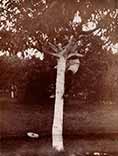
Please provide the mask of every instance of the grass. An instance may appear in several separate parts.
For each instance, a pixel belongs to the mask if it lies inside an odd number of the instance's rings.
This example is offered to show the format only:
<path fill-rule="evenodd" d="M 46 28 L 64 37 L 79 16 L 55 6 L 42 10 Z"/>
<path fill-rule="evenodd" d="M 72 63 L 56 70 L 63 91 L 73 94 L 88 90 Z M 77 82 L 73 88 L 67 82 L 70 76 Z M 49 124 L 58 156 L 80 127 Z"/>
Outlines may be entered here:
<path fill-rule="evenodd" d="M 24 104 L 16 103 L 16 101 L 5 97 L 0 97 L 0 116 L 1 114 L 0 123 L 0 127 L 2 127 L 2 133 L 9 134 L 10 138 L 9 147 L 11 144 L 10 152 L 7 152 L 1 156 L 94 156 L 94 151 L 98 151 L 102 154 L 98 156 L 103 156 L 104 152 L 109 153 L 105 156 L 117 156 L 118 154 L 114 154 L 113 152 L 118 151 L 118 144 L 117 137 L 115 137 L 115 140 L 103 138 L 98 139 L 97 141 L 84 138 L 83 140 L 79 138 L 77 141 L 70 139 L 70 141 L 65 141 L 65 146 L 67 150 L 71 152 L 59 153 L 55 153 L 55 151 L 52 151 L 50 147 L 51 143 L 46 141 L 40 143 L 39 145 L 40 140 L 35 141 L 30 143 L 30 141 L 24 142 L 20 142 L 16 140 L 12 143 L 11 138 L 16 135 L 16 139 L 18 133 L 19 137 L 26 134 L 27 131 L 35 131 L 39 133 L 43 140 L 46 140 L 42 136 L 43 132 L 49 133 L 51 130 L 53 115 L 53 110 L 47 108 L 45 111 L 45 107 L 38 105 L 39 104 L 29 106 Z M 80 105 L 80 102 L 78 101 L 69 101 L 69 105 L 64 111 L 64 133 L 69 135 L 73 135 L 80 134 L 81 131 L 83 134 L 93 132 L 95 133 L 100 132 L 110 132 L 113 130 L 116 130 L 112 132 L 118 132 L 118 118 L 117 107 L 112 105 L 110 102 L 98 105 L 97 102 L 89 105 Z M 89 151 L 88 155 L 87 154 L 79 155 L 79 151 L 81 152 L 82 149 L 82 153 L 87 153 L 84 151 Z M 17 149 L 11 150 L 17 143 Z M 74 106 L 76 102 L 76 110 Z M 46 143 L 49 144 L 46 147 Z M 6 144 L 7 140 L 6 142 L 3 144 Z"/>
<path fill-rule="evenodd" d="M 111 104 L 110 102 L 101 104 L 97 103 L 98 102 L 88 105 L 81 105 L 80 101 L 74 100 L 73 102 L 72 100 L 68 102 L 68 108 L 66 102 L 66 106 L 64 110 L 64 134 L 67 135 L 76 135 L 90 133 L 117 133 L 118 131 L 118 120 L 118 116 L 117 109 L 118 111 L 118 106 Z M 16 103 L 16 101 L 9 98 L 3 97 L 1 97 L 0 100 L 0 127 L 2 127 L 2 135 L 4 132 L 7 134 L 15 136 L 18 134 L 20 135 L 25 134 L 29 131 L 33 131 L 39 133 L 41 134 L 39 135 L 47 135 L 51 133 L 52 122 L 53 118 L 53 108 L 48 103 L 47 105 L 40 102 L 40 104 L 32 104 L 32 105 Z M 1 134 L 1 130 L 0 128 L 0 132 Z"/>

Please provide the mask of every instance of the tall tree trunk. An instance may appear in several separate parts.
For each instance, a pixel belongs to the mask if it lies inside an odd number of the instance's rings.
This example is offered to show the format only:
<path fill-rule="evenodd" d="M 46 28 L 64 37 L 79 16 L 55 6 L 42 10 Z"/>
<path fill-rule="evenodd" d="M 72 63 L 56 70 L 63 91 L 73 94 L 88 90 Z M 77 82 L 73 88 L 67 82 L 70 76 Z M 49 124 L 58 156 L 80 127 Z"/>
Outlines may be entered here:
<path fill-rule="evenodd" d="M 66 65 L 66 59 L 64 57 L 60 57 L 60 58 L 57 63 L 57 70 L 56 87 L 56 95 L 55 100 L 54 115 L 53 119 L 52 134 L 52 145 L 54 149 L 58 151 L 62 151 L 64 150 L 63 139 L 63 111 L 64 101 L 63 97 L 64 93 L 65 75 Z"/>

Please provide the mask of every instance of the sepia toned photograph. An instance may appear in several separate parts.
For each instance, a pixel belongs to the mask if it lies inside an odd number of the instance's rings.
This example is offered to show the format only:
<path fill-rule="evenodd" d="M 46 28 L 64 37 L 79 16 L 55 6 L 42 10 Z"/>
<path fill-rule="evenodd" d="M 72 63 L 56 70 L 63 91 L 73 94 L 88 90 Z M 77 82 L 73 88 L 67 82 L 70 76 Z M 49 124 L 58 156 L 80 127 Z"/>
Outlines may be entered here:
<path fill-rule="evenodd" d="M 118 156 L 118 0 L 0 0 L 0 156 Z"/>

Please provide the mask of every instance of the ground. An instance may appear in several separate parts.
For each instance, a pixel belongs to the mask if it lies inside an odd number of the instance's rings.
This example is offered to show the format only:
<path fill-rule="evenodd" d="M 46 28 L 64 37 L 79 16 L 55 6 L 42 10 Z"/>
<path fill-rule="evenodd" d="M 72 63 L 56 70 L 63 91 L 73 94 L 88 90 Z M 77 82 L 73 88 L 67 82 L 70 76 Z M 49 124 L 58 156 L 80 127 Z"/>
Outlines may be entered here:
<path fill-rule="evenodd" d="M 82 103 L 76 99 L 72 99 L 66 103 L 64 111 L 64 141 L 65 149 L 71 153 L 93 153 L 97 151 L 102 153 L 106 152 L 109 153 L 113 153 L 110 155 L 118 155 L 118 110 L 118 106 L 115 104 L 109 101 L 98 103 L 97 102 L 87 105 L 82 105 Z M 0 150 L 2 156 L 6 156 L 12 154 L 12 156 L 18 153 L 23 156 L 23 152 L 37 153 L 41 156 L 43 151 L 50 151 L 51 147 L 51 130 L 53 115 L 53 106 L 47 102 L 47 105 L 42 104 L 36 104 L 30 105 L 17 103 L 9 100 L 5 103 L 5 98 L 0 101 L 0 133 L 1 140 L 0 143 L 1 152 Z M 26 134 L 29 130 L 38 133 L 39 133 L 39 139 L 32 139 L 28 138 Z"/>

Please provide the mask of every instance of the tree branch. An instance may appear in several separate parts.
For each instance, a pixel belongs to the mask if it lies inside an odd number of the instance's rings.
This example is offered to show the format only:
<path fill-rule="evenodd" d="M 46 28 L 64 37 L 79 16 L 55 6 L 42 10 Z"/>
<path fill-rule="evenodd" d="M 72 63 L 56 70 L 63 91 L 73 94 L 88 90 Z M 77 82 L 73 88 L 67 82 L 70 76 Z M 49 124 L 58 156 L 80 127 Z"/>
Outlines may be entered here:
<path fill-rule="evenodd" d="M 72 35 L 69 40 L 68 44 L 64 47 L 64 49 L 61 53 L 65 55 L 67 55 L 73 45 L 74 41 L 73 43 L 74 39 L 74 36 Z"/>
<path fill-rule="evenodd" d="M 60 55 L 57 53 L 51 52 L 47 49 L 44 47 L 42 47 L 43 52 L 50 55 L 54 56 L 58 58 L 60 58 Z"/>
<path fill-rule="evenodd" d="M 76 42 L 74 46 L 72 48 L 71 52 L 75 52 L 77 50 L 78 46 L 78 42 Z"/>
<path fill-rule="evenodd" d="M 67 59 L 69 59 L 74 56 L 79 57 L 83 57 L 85 56 L 79 53 L 72 53 L 68 55 Z"/>
<path fill-rule="evenodd" d="M 55 51 L 57 54 L 58 50 L 57 47 L 50 42 L 48 42 L 49 45 L 51 49 Z"/>

